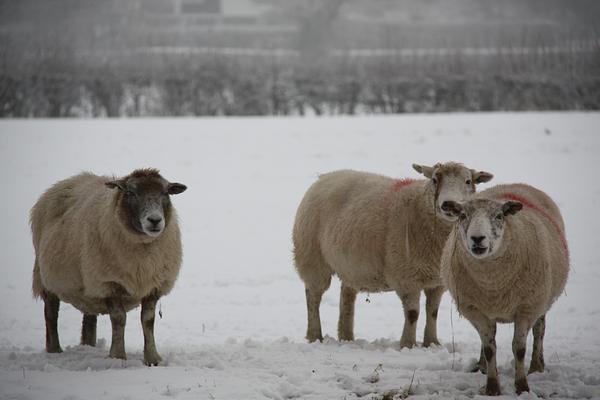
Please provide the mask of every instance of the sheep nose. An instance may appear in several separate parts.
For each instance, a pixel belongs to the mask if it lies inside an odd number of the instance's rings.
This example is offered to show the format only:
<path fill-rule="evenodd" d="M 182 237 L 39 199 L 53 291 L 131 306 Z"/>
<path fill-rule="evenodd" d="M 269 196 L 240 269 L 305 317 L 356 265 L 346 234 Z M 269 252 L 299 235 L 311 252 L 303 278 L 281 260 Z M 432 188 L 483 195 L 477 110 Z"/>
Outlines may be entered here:
<path fill-rule="evenodd" d="M 162 218 L 160 217 L 147 217 L 147 220 L 155 226 L 157 226 L 162 220 Z"/>
<path fill-rule="evenodd" d="M 441 206 L 441 209 L 445 211 L 449 211 L 449 210 L 451 203 L 450 201 L 444 201 Z"/>
<path fill-rule="evenodd" d="M 485 236 L 471 236 L 471 240 L 472 240 L 474 244 L 479 245 L 480 245 L 485 238 Z"/>

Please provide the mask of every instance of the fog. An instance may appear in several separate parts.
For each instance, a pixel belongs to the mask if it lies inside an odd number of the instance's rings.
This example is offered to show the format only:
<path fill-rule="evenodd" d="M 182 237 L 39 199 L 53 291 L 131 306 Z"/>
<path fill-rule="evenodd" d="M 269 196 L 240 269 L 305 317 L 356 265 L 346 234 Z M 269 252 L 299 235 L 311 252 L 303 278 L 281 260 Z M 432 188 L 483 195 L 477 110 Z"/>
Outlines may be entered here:
<path fill-rule="evenodd" d="M 600 105 L 600 58 L 598 28 L 600 2 L 592 0 L 352 0 L 34 0 L 4 1 L 0 1 L 0 116 L 43 117 L 178 115 L 282 115 L 391 113 L 449 111 L 598 109 Z"/>

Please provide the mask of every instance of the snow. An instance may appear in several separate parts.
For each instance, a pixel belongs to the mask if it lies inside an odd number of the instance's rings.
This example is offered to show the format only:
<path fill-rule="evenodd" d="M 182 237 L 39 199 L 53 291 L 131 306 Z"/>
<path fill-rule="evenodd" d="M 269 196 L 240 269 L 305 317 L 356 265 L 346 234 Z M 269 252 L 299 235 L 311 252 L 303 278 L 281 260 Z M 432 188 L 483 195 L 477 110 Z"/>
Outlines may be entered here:
<path fill-rule="evenodd" d="M 491 184 L 524 181 L 545 190 L 558 202 L 565 218 L 573 265 L 566 291 L 548 314 L 545 346 L 546 372 L 528 377 L 532 392 L 522 398 L 600 398 L 600 269 L 600 235 L 597 228 L 600 190 L 596 185 L 600 147 L 600 113 L 501 113 L 325 118 L 153 119 L 123 120 L 0 120 L 0 178 L 3 183 L 2 216 L 4 229 L 0 229 L 0 399 L 288 399 L 477 398 L 485 377 L 466 372 L 480 350 L 476 331 L 458 314 L 445 293 L 437 320 L 442 347 L 397 350 L 403 322 L 401 303 L 394 293 L 358 295 L 355 328 L 357 341 L 348 344 L 335 341 L 339 288 L 335 278 L 320 308 L 326 341 L 312 344 L 305 343 L 306 316 L 304 288 L 292 265 L 291 231 L 295 210 L 305 191 L 319 173 L 342 168 L 373 171 L 398 177 L 417 177 L 410 164 L 454 160 L 496 174 Z M 156 339 L 165 365 L 149 368 L 141 364 L 143 340 L 137 309 L 129 313 L 126 334 L 127 361 L 109 359 L 110 323 L 106 315 L 98 319 L 99 347 L 78 346 L 82 314 L 63 302 L 58 326 L 64 354 L 45 354 L 43 305 L 30 297 L 30 283 L 33 255 L 27 219 L 30 206 L 51 183 L 84 170 L 121 176 L 140 166 L 158 166 L 168 179 L 189 185 L 186 192 L 173 198 L 183 228 L 184 262 L 175 290 L 159 302 L 163 318 L 157 318 Z M 512 324 L 498 326 L 498 365 L 504 398 L 513 398 Z M 421 340 L 424 324 L 421 317 L 417 334 Z M 530 336 L 526 361 L 531 353 Z"/>

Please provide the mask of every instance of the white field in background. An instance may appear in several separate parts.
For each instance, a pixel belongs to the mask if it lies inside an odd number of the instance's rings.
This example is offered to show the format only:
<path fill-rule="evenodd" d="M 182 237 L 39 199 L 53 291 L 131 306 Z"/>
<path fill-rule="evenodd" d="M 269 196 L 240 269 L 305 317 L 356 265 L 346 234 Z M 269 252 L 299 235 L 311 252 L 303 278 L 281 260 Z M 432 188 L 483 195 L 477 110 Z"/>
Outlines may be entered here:
<path fill-rule="evenodd" d="M 474 397 L 485 381 L 483 375 L 464 372 L 479 353 L 478 335 L 465 319 L 459 317 L 447 293 L 442 300 L 438 323 L 441 348 L 397 350 L 403 320 L 401 303 L 394 293 L 358 295 L 354 344 L 336 342 L 339 283 L 335 278 L 320 307 L 326 343 L 307 344 L 303 338 L 306 327 L 304 288 L 293 267 L 291 233 L 296 208 L 306 189 L 320 173 L 343 168 L 372 171 L 398 177 L 417 177 L 410 164 L 452 160 L 495 173 L 494 183 L 527 182 L 550 193 L 563 211 L 571 253 L 572 270 L 565 293 L 548 313 L 545 347 L 546 373 L 530 375 L 531 397 L 586 398 L 600 397 L 600 234 L 598 229 L 600 196 L 597 174 L 600 157 L 600 113 L 501 113 L 325 118 L 140 119 L 136 120 L 0 120 L 0 180 L 3 185 L 0 249 L 0 399 L 156 399 L 170 396 L 180 399 L 327 399 L 380 398 L 385 394 L 412 392 L 416 398 Z M 64 354 L 44 354 L 43 304 L 31 299 L 30 278 L 34 258 L 28 224 L 28 212 L 39 195 L 53 182 L 85 170 L 121 176 L 140 166 L 159 167 L 166 178 L 189 185 L 186 192 L 171 198 L 179 213 L 183 233 L 184 261 L 180 278 L 171 294 L 161 300 L 162 319 L 156 322 L 157 346 L 167 365 L 148 369 L 141 364 L 143 340 L 138 309 L 129 313 L 126 334 L 127 362 L 107 359 L 111 326 L 107 316 L 98 319 L 99 348 L 78 347 L 82 314 L 63 302 L 58 324 Z M 497 338 L 499 375 L 505 398 L 513 398 L 512 325 L 500 325 Z M 422 340 L 423 314 L 418 323 L 418 340 Z M 530 336 L 526 362 L 532 352 Z"/>

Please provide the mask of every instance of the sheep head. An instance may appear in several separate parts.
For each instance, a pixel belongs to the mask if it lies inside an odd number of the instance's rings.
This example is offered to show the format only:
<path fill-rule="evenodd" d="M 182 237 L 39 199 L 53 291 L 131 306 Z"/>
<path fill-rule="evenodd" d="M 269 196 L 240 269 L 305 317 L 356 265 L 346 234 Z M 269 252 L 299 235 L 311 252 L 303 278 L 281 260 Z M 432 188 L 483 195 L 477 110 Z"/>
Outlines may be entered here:
<path fill-rule="evenodd" d="M 444 202 L 451 201 L 461 203 L 470 199 L 476 191 L 475 185 L 489 181 L 494 177 L 491 173 L 483 171 L 478 171 L 470 169 L 459 163 L 451 162 L 446 163 L 438 163 L 431 167 L 423 165 L 413 164 L 413 168 L 430 180 L 431 190 L 433 194 L 433 205 L 436 212 L 445 220 L 451 222 L 456 221 L 456 216 L 441 209 Z"/>
<path fill-rule="evenodd" d="M 119 190 L 117 197 L 118 211 L 122 221 L 126 223 L 130 231 L 154 238 L 161 234 L 170 221 L 172 207 L 169 195 L 180 194 L 188 188 L 184 185 L 179 183 L 171 183 L 164 179 L 156 169 L 138 169 L 123 178 L 106 182 L 106 187 Z"/>
<path fill-rule="evenodd" d="M 482 259 L 494 255 L 501 246 L 504 235 L 505 222 L 507 217 L 515 214 L 523 208 L 522 203 L 515 201 L 500 202 L 487 199 L 475 199 L 462 204 L 452 201 L 447 201 L 442 205 L 442 209 L 446 212 L 450 213 L 458 219 L 457 225 L 458 233 L 465 248 L 470 255 L 475 258 Z"/>

